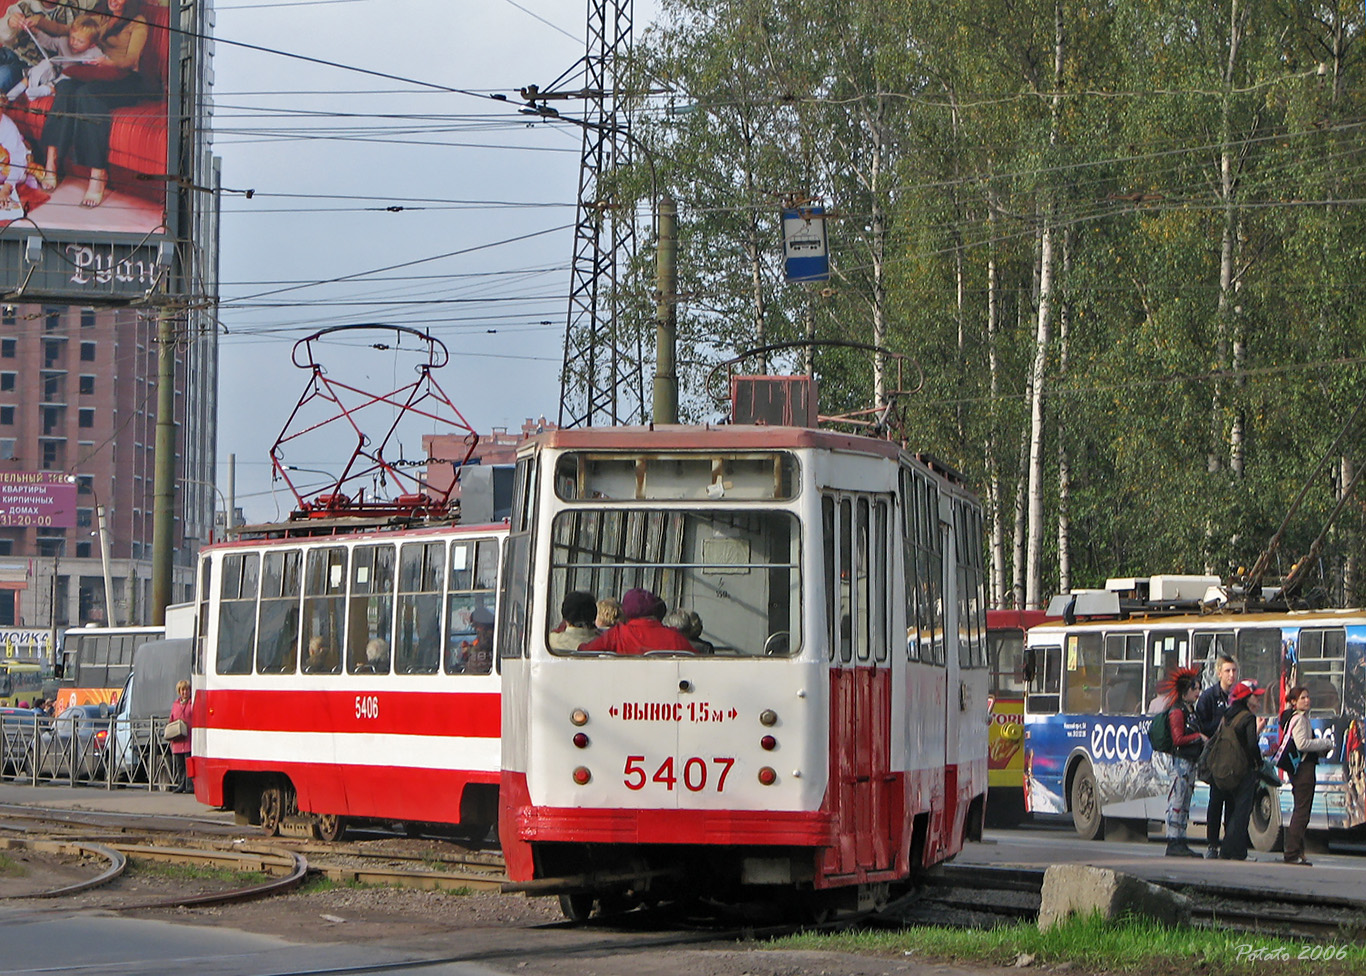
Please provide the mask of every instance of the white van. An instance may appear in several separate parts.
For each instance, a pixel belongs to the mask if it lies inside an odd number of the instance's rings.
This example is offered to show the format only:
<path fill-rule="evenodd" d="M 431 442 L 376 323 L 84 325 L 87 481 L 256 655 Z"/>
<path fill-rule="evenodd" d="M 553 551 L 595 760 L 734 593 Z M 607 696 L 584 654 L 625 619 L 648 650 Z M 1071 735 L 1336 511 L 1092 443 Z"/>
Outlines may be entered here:
<path fill-rule="evenodd" d="M 134 652 L 133 667 L 116 706 L 111 737 L 111 775 L 117 781 L 167 780 L 165 775 L 158 777 L 156 759 L 167 751 L 158 747 L 155 735 L 168 719 L 171 707 L 176 698 L 175 687 L 180 680 L 189 680 L 194 642 L 192 637 L 146 641 Z"/>

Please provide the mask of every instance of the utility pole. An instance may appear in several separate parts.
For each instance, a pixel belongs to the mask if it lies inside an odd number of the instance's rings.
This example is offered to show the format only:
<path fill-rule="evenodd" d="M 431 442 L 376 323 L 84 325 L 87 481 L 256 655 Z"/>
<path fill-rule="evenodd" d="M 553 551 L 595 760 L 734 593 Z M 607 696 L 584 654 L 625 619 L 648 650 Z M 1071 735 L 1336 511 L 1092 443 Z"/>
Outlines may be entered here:
<path fill-rule="evenodd" d="M 175 342 L 173 316 L 170 308 L 162 307 L 158 314 L 158 386 L 154 473 L 153 547 L 150 622 L 154 625 L 164 625 L 166 607 L 170 604 L 174 549 L 175 453 L 174 385 L 175 375 Z"/>
<path fill-rule="evenodd" d="M 655 425 L 678 423 L 678 383 L 676 363 L 677 321 L 677 207 L 672 197 L 666 196 L 659 201 L 658 212 L 656 333 L 656 368 L 653 387 L 653 417 Z"/>

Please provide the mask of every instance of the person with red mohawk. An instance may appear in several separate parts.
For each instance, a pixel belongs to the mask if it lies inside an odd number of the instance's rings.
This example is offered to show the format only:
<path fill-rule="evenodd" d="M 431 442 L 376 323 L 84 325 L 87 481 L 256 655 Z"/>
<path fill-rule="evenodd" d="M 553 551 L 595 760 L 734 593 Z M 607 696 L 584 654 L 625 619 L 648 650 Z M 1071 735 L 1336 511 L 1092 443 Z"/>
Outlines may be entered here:
<path fill-rule="evenodd" d="M 1166 856 L 1197 857 L 1202 856 L 1189 847 L 1186 836 L 1191 802 L 1196 776 L 1197 762 L 1207 736 L 1200 732 L 1195 717 L 1194 709 L 1201 692 L 1199 668 L 1177 668 L 1159 684 L 1159 691 L 1166 694 L 1166 709 L 1155 721 L 1164 719 L 1169 722 L 1173 776 L 1168 799 L 1165 834 L 1167 841 Z"/>

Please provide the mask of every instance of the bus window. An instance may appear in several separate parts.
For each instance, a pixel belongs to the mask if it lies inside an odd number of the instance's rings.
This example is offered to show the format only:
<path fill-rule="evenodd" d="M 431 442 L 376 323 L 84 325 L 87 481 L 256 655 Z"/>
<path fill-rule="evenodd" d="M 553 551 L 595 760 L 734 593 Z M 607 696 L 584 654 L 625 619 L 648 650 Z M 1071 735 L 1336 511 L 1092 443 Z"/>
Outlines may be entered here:
<path fill-rule="evenodd" d="M 1295 683 L 1304 685 L 1310 693 L 1312 702 L 1311 716 L 1329 718 L 1337 716 L 1342 711 L 1346 648 L 1345 629 L 1301 630 L 1295 656 L 1296 666 Z"/>
<path fill-rule="evenodd" d="M 1218 682 L 1217 663 L 1220 656 L 1236 658 L 1237 648 L 1234 634 L 1230 632 L 1196 632 L 1193 637 L 1193 652 L 1190 664 L 1202 668 L 1202 685 L 1207 686 Z"/>
<path fill-rule="evenodd" d="M 1153 633 L 1150 639 L 1148 660 L 1146 693 L 1149 713 L 1160 711 L 1167 704 L 1157 689 L 1167 675 L 1186 662 L 1189 643 L 1186 633 L 1168 633 Z"/>
<path fill-rule="evenodd" d="M 1027 697 L 1027 710 L 1036 714 L 1050 714 L 1058 712 L 1060 700 L 1062 649 L 1059 645 L 1032 647 L 1026 651 L 1026 665 L 1029 675 L 1029 683 Z"/>
<path fill-rule="evenodd" d="M 1064 712 L 1076 714 L 1092 714 L 1101 712 L 1101 693 L 1102 635 L 1097 633 L 1068 635 L 1066 647 L 1064 698 Z"/>
<path fill-rule="evenodd" d="M 1024 646 L 1024 631 L 1016 629 L 1004 630 L 988 630 L 987 638 L 988 665 L 990 669 L 990 684 L 992 693 L 999 696 L 1018 697 L 1025 691 L 1023 660 Z"/>
<path fill-rule="evenodd" d="M 1143 634 L 1106 634 L 1104 641 L 1104 659 L 1102 671 L 1102 683 L 1104 690 L 1104 713 L 1114 715 L 1134 715 L 1142 712 L 1143 698 Z"/>
<path fill-rule="evenodd" d="M 1279 686 L 1281 651 L 1281 630 L 1277 628 L 1240 629 L 1237 638 L 1238 651 L 1236 658 L 1239 664 L 1239 680 L 1256 680 L 1262 688 L 1275 690 Z"/>

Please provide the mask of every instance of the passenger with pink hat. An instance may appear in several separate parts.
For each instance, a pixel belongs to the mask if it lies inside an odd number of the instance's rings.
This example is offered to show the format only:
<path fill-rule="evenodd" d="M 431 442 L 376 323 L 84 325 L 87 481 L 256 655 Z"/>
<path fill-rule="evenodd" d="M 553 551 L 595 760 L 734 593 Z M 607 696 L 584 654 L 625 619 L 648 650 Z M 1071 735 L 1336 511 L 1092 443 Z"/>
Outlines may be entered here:
<path fill-rule="evenodd" d="M 647 588 L 633 588 L 623 595 L 621 608 L 622 620 L 598 637 L 580 646 L 579 650 L 590 651 L 606 650 L 622 655 L 642 655 L 650 651 L 666 651 L 695 652 L 691 642 L 677 630 L 664 626 L 662 619 L 667 609 L 664 602 Z"/>

